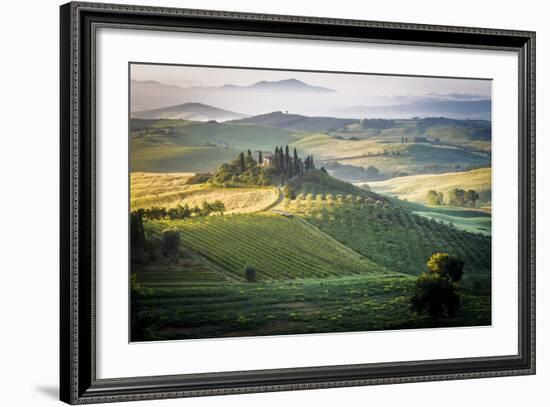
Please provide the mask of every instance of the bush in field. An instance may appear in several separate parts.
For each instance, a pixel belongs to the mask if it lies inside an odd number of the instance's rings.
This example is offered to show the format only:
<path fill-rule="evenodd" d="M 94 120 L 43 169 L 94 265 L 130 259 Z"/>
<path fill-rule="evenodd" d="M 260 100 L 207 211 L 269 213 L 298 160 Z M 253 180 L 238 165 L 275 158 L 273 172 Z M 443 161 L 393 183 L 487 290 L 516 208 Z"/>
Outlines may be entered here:
<path fill-rule="evenodd" d="M 434 190 L 429 190 L 426 195 L 426 201 L 428 205 L 437 206 L 442 206 L 443 204 L 443 194 Z"/>
<path fill-rule="evenodd" d="M 416 283 L 416 291 L 411 300 L 412 310 L 418 313 L 426 313 L 432 317 L 434 324 L 436 324 L 438 319 L 446 315 L 450 318 L 454 317 L 460 305 L 460 295 L 456 292 L 455 283 L 462 278 L 464 262 L 458 258 L 445 253 L 436 253 L 430 257 L 428 264 L 428 271 L 421 274 Z"/>
<path fill-rule="evenodd" d="M 468 190 L 466 193 L 466 199 L 472 207 L 475 207 L 476 206 L 476 202 L 478 201 L 480 197 L 478 193 L 474 190 Z"/>
<path fill-rule="evenodd" d="M 166 257 L 175 257 L 179 254 L 180 248 L 180 235 L 178 231 L 170 229 L 163 231 L 161 237 L 161 253 Z"/>
<path fill-rule="evenodd" d="M 463 273 L 464 261 L 456 256 L 452 256 L 447 253 L 434 253 L 430 258 L 427 264 L 429 270 L 433 273 L 441 274 L 442 275 L 453 282 L 458 282 L 462 277 Z"/>
<path fill-rule="evenodd" d="M 292 200 L 296 199 L 295 193 L 294 192 L 291 187 L 288 184 L 284 186 L 283 191 L 285 198 Z"/>
<path fill-rule="evenodd" d="M 244 273 L 246 281 L 249 282 L 255 282 L 257 277 L 256 269 L 252 266 L 250 265 L 246 265 L 244 269 Z"/>

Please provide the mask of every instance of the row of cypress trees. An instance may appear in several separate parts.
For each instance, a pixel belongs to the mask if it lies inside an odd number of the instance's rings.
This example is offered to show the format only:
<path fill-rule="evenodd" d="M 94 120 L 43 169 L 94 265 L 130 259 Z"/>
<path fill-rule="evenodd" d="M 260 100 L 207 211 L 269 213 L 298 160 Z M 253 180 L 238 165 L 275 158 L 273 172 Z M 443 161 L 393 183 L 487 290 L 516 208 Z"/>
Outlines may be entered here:
<path fill-rule="evenodd" d="M 303 161 L 298 155 L 295 147 L 291 158 L 290 151 L 287 144 L 284 149 L 282 147 L 276 147 L 273 156 L 273 163 L 272 165 L 278 174 L 283 174 L 290 178 L 294 176 L 303 174 L 306 171 L 315 167 L 314 163 L 313 156 L 307 156 Z"/>

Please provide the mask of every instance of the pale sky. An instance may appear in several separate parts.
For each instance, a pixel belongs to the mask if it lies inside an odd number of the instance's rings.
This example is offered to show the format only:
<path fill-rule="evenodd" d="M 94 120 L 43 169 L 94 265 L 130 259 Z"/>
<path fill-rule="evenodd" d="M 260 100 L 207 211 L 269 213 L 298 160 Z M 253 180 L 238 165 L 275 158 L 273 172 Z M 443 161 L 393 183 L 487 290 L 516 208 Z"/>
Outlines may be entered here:
<path fill-rule="evenodd" d="M 406 101 L 410 98 L 423 97 L 439 97 L 457 99 L 491 99 L 491 81 L 486 79 L 458 79 L 426 77 L 395 76 L 366 74 L 341 74 L 247 69 L 235 68 L 219 68 L 164 65 L 142 65 L 132 64 L 131 73 L 131 79 L 140 81 L 153 80 L 164 84 L 182 87 L 201 86 L 220 86 L 228 84 L 247 86 L 263 80 L 272 81 L 294 78 L 310 85 L 327 87 L 346 94 L 363 94 L 367 100 L 373 103 L 394 103 L 399 100 Z"/>

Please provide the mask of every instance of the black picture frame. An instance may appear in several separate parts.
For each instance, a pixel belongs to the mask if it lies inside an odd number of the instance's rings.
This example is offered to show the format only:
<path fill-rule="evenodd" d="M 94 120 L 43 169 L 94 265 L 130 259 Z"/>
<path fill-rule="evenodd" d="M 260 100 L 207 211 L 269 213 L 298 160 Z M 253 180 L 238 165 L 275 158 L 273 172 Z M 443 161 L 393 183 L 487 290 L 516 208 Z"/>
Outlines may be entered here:
<path fill-rule="evenodd" d="M 305 389 L 518 375 L 535 374 L 535 32 L 321 18 L 121 5 L 73 2 L 60 6 L 60 185 L 60 296 L 60 399 L 67 403 L 76 404 Z M 345 41 L 517 51 L 519 62 L 519 162 L 518 175 L 519 223 L 518 246 L 519 349 L 516 355 L 402 362 L 214 373 L 104 379 L 96 379 L 95 306 L 95 116 L 95 59 L 94 38 L 96 27 L 112 26 L 141 30 L 162 30 Z"/>

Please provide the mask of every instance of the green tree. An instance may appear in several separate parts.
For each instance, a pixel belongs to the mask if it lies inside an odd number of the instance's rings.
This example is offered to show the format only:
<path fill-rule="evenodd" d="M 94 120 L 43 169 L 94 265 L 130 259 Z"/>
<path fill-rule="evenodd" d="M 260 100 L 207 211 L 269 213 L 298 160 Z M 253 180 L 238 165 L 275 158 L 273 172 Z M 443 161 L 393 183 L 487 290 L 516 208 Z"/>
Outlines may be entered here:
<path fill-rule="evenodd" d="M 469 204 L 473 207 L 477 206 L 476 205 L 477 200 L 479 200 L 479 194 L 474 190 L 468 190 L 466 193 L 466 199 Z"/>
<path fill-rule="evenodd" d="M 131 213 L 130 220 L 130 230 L 131 244 L 132 248 L 140 248 L 144 246 L 145 240 L 145 235 L 142 217 L 144 212 L 142 208 L 139 210 Z"/>
<path fill-rule="evenodd" d="M 239 168 L 241 173 L 245 172 L 246 168 L 245 161 L 244 153 L 242 151 L 239 155 Z"/>
<path fill-rule="evenodd" d="M 286 145 L 285 150 L 285 168 L 288 168 L 290 164 L 290 158 L 289 149 L 288 145 Z"/>
<path fill-rule="evenodd" d="M 162 232 L 161 241 L 161 253 L 166 257 L 174 258 L 179 254 L 180 248 L 180 236 L 178 230 L 169 229 Z"/>
<path fill-rule="evenodd" d="M 285 198 L 291 199 L 292 200 L 296 199 L 295 193 L 294 192 L 291 187 L 287 184 L 288 185 L 284 186 L 283 191 Z"/>
<path fill-rule="evenodd" d="M 256 269 L 252 266 L 247 264 L 244 268 L 244 275 L 247 282 L 255 282 L 257 278 L 257 276 Z"/>
<path fill-rule="evenodd" d="M 366 176 L 370 179 L 375 179 L 379 177 L 380 173 L 378 169 L 376 167 L 372 166 L 368 166 L 366 170 Z"/>
<path fill-rule="evenodd" d="M 258 163 L 261 165 L 263 164 L 263 160 L 262 153 L 263 152 L 259 151 L 258 159 Z"/>
<path fill-rule="evenodd" d="M 466 193 L 463 189 L 455 188 L 450 191 L 449 192 L 449 200 L 448 198 L 449 205 L 460 206 L 465 206 L 466 202 Z"/>
<path fill-rule="evenodd" d="M 464 261 L 460 258 L 456 256 L 453 256 L 447 253 L 434 253 L 430 258 L 427 263 L 428 270 L 434 273 L 439 274 L 449 279 L 453 282 L 458 282 L 462 277 L 463 273 Z"/>
<path fill-rule="evenodd" d="M 415 293 L 411 299 L 411 307 L 413 311 L 421 314 L 425 312 L 432 317 L 433 323 L 437 324 L 438 319 L 446 315 L 450 318 L 455 317 L 460 305 L 460 297 L 456 290 L 456 283 L 462 278 L 464 262 L 458 257 L 452 256 L 447 253 L 436 253 L 430 257 L 427 263 L 428 271 L 421 273 L 417 280 Z"/>
<path fill-rule="evenodd" d="M 430 205 L 435 206 L 439 206 L 443 205 L 443 194 L 434 190 L 429 190 L 426 195 L 426 202 Z"/>
<path fill-rule="evenodd" d="M 294 148 L 293 155 L 294 173 L 295 175 L 299 175 L 301 171 L 300 170 L 300 166 L 299 159 L 296 148 Z"/>

